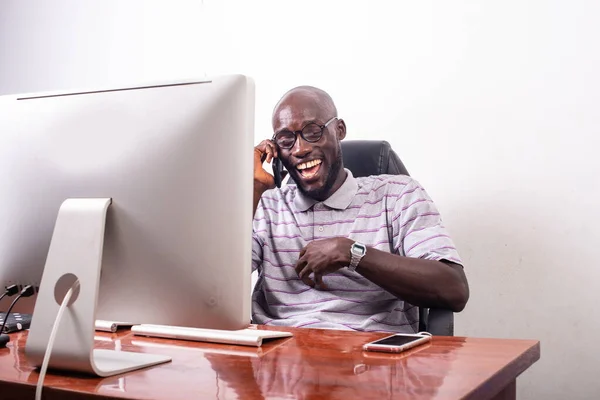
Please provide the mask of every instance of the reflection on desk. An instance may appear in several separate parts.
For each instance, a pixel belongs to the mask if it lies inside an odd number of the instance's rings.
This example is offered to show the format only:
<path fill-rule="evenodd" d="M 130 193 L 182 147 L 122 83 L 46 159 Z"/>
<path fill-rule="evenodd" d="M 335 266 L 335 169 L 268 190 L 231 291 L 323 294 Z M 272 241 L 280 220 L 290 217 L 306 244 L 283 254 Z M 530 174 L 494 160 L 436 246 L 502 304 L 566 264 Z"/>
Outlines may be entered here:
<path fill-rule="evenodd" d="M 312 330 L 299 337 L 295 346 L 280 346 L 263 357 L 251 359 L 234 360 L 209 354 L 205 355 L 217 375 L 217 380 L 226 384 L 220 386 L 233 390 L 239 399 L 249 395 L 258 398 L 286 398 L 303 399 L 312 398 L 317 392 L 320 398 L 335 399 L 357 398 L 357 387 L 378 399 L 395 398 L 400 395 L 412 397 L 422 390 L 426 383 L 428 395 L 434 396 L 451 367 L 455 352 L 462 346 L 460 342 L 452 348 L 443 348 L 436 355 L 436 370 L 431 369 L 431 361 L 426 353 L 419 357 L 419 353 L 431 346 L 426 345 L 403 354 L 374 354 L 361 351 L 365 341 L 361 335 L 349 336 L 340 341 L 332 337 L 329 341 L 321 330 Z M 248 394 L 250 375 L 256 383 L 251 385 L 253 392 Z"/>
<path fill-rule="evenodd" d="M 307 399 L 388 398 L 466 398 L 481 399 L 492 398 L 502 392 L 514 397 L 514 384 L 516 377 L 539 358 L 539 342 L 533 341 L 434 337 L 430 343 L 401 354 L 362 352 L 362 346 L 387 334 L 310 329 L 285 328 L 294 333 L 294 337 L 269 342 L 258 348 L 164 339 L 136 337 L 127 332 L 109 333 L 96 333 L 96 348 L 112 349 L 170 355 L 174 359 L 171 363 L 104 379 L 53 372 L 46 376 L 44 399 L 84 399 L 93 394 L 100 394 L 103 398 L 152 399 L 189 399 L 193 398 L 222 399 L 240 398 L 246 399 L 289 398 Z M 11 337 L 10 348 L 0 352 L 0 391 L 2 399 L 33 398 L 33 384 L 37 381 L 38 373 L 27 363 L 23 350 L 27 333 L 21 332 Z"/>

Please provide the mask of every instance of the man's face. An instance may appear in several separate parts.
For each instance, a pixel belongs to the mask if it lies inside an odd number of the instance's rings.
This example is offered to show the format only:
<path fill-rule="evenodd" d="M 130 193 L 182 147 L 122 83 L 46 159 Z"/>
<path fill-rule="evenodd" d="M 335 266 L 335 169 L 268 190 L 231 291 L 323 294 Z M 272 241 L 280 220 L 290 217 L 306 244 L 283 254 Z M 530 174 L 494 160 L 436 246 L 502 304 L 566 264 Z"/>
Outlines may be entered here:
<path fill-rule="evenodd" d="M 318 141 L 311 143 L 306 141 L 298 133 L 293 148 L 287 149 L 278 148 L 279 157 L 292 178 L 304 194 L 321 201 L 327 198 L 336 191 L 343 182 L 344 175 L 340 142 L 345 135 L 345 124 L 336 118 L 324 128 L 322 136 Z M 326 108 L 321 107 L 311 98 L 294 98 L 281 104 L 275 112 L 273 122 L 275 135 L 283 131 L 299 132 L 309 124 L 313 123 L 322 126 L 336 115 L 325 115 L 327 112 Z"/>

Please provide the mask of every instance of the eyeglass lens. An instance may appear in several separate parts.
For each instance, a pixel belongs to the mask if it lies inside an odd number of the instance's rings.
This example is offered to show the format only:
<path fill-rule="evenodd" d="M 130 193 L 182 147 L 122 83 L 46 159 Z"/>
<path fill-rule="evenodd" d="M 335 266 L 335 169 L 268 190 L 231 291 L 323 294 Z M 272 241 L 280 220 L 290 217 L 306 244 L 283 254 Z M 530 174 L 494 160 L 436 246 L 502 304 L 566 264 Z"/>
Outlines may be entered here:
<path fill-rule="evenodd" d="M 303 128 L 301 135 L 306 142 L 315 142 L 319 140 L 322 134 L 322 129 L 318 124 L 314 123 L 310 123 Z M 275 141 L 277 145 L 284 149 L 291 148 L 294 144 L 296 140 L 296 133 L 287 130 L 279 132 L 275 138 Z"/>

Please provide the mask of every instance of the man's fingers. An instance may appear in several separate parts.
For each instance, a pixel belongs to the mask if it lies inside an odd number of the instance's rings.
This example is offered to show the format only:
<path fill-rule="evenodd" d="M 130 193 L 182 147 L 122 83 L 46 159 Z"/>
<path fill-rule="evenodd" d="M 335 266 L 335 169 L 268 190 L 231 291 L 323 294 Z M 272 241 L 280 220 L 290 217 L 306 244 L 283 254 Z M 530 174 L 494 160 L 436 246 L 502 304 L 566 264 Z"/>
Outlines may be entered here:
<path fill-rule="evenodd" d="M 256 151 L 260 154 L 261 158 L 261 162 L 264 162 L 266 159 L 269 163 L 271 159 L 267 159 L 270 155 L 272 160 L 272 157 L 277 157 L 276 145 L 275 147 L 272 142 L 272 141 L 267 139 L 261 142 L 255 147 L 255 151 Z"/>
<path fill-rule="evenodd" d="M 315 283 L 310 277 L 311 269 L 307 264 L 301 271 L 298 275 L 305 284 L 311 287 L 315 287 Z"/>
<path fill-rule="evenodd" d="M 311 287 L 315 287 L 315 283 L 309 276 L 305 276 L 302 280 L 304 284 Z"/>
<path fill-rule="evenodd" d="M 299 277 L 302 270 L 303 270 L 307 263 L 307 261 L 302 257 L 300 257 L 296 263 L 296 265 L 294 266 L 296 273 L 297 273 Z"/>
<path fill-rule="evenodd" d="M 307 261 L 302 258 L 300 258 L 297 263 L 295 267 L 295 269 L 298 275 L 303 282 L 307 285 L 311 287 L 314 287 L 315 283 L 310 277 L 311 269 L 311 267 L 309 266 Z"/>
<path fill-rule="evenodd" d="M 254 148 L 254 155 L 255 163 L 258 159 L 262 163 L 266 157 L 266 152 L 265 152 L 259 148 L 260 145 Z"/>
<path fill-rule="evenodd" d="M 310 277 L 311 269 L 308 265 L 307 260 L 303 256 L 305 252 L 303 248 L 300 254 L 301 255 L 294 268 L 296 272 L 302 281 L 307 285 L 311 287 L 315 287 L 315 283 Z"/>
<path fill-rule="evenodd" d="M 259 151 L 260 153 L 264 153 L 266 152 L 266 148 L 268 145 L 268 141 L 266 140 L 262 140 L 256 147 L 255 145 L 255 149 Z"/>
<path fill-rule="evenodd" d="M 268 141 L 268 146 L 273 156 L 273 157 L 277 158 L 278 156 L 277 148 L 271 140 Z"/>
<path fill-rule="evenodd" d="M 265 160 L 267 163 L 271 163 L 273 159 L 277 157 L 277 153 L 276 146 L 274 146 L 272 142 L 268 140 L 269 141 L 264 141 L 266 142 L 264 148 L 265 156 Z"/>
<path fill-rule="evenodd" d="M 314 280 L 316 284 L 317 285 L 321 288 L 324 289 L 328 288 L 327 287 L 323 280 L 323 275 L 318 273 L 315 273 L 314 276 Z"/>
<path fill-rule="evenodd" d="M 270 163 L 272 159 L 272 150 L 270 146 L 268 145 L 266 145 L 264 151 L 264 157 L 266 162 Z"/>

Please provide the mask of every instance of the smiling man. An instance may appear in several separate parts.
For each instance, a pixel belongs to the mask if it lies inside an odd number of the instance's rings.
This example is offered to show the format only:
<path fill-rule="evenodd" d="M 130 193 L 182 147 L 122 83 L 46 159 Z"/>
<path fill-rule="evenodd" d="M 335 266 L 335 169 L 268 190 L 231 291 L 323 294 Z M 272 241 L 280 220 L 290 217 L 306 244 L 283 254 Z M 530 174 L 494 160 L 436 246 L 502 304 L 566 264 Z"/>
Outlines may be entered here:
<path fill-rule="evenodd" d="M 259 277 L 253 295 L 253 322 L 268 325 L 398 332 L 416 332 L 418 328 L 418 306 L 447 308 L 457 312 L 463 309 L 469 297 L 469 289 L 460 258 L 435 206 L 423 188 L 409 176 L 383 175 L 355 179 L 343 165 L 340 141 L 346 137 L 346 126 L 329 95 L 320 89 L 304 86 L 289 90 L 275 107 L 272 120 L 274 132 L 273 139 L 262 141 L 254 150 L 254 187 L 253 268 L 258 269 Z M 295 183 L 275 189 L 274 178 L 262 167 L 264 157 L 269 163 L 278 157 Z"/>

